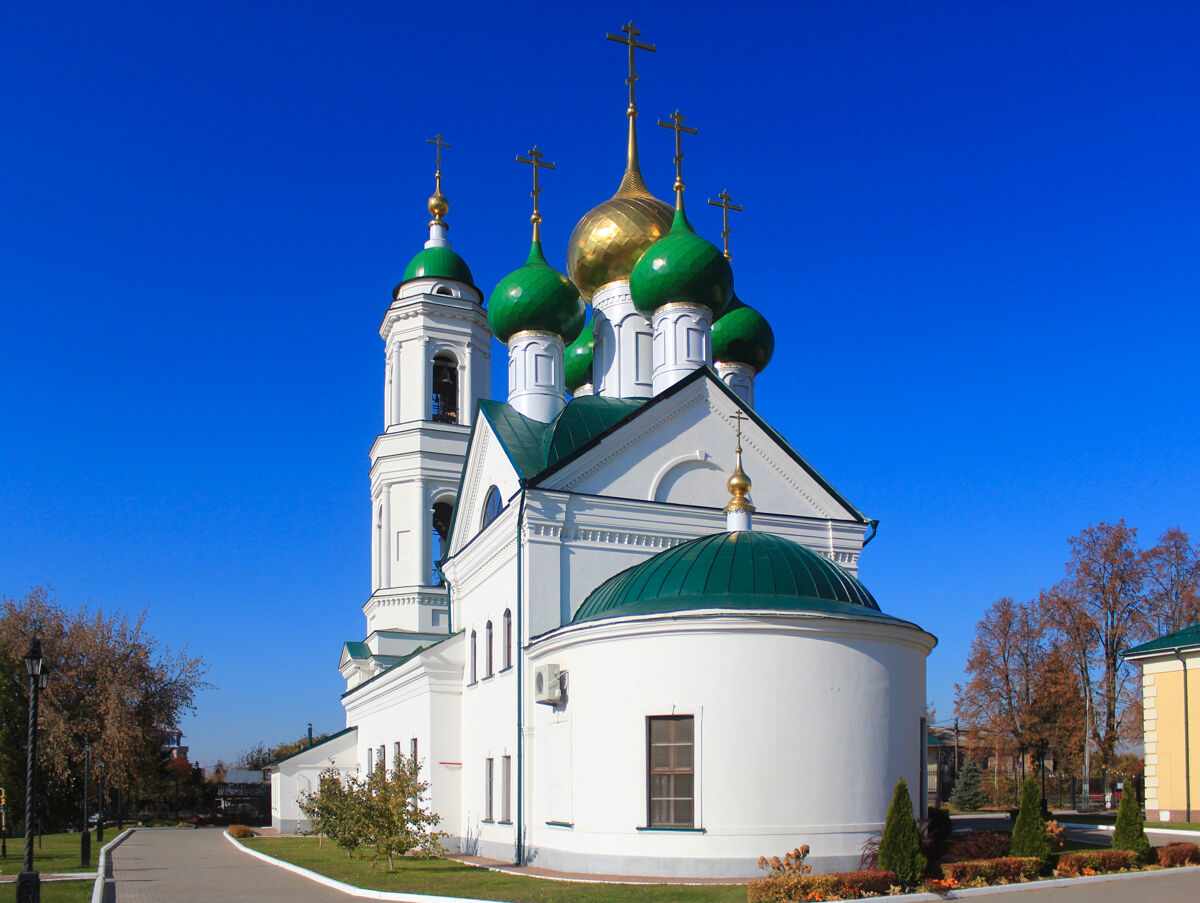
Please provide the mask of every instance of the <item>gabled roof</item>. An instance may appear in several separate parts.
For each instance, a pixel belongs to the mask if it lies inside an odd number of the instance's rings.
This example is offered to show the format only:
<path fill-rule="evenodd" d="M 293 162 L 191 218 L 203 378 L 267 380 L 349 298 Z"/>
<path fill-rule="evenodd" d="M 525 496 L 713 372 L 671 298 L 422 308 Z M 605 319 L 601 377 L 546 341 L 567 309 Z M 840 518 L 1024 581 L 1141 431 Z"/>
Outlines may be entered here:
<path fill-rule="evenodd" d="M 1200 647 L 1200 622 L 1186 628 L 1131 648 L 1124 651 L 1121 656 L 1125 659 L 1148 657 L 1156 654 L 1173 653 L 1174 651 Z"/>
<path fill-rule="evenodd" d="M 344 645 L 345 654 L 351 659 L 369 659 L 371 655 L 370 649 L 365 643 L 356 641 L 347 641 Z"/>
<path fill-rule="evenodd" d="M 351 726 L 328 736 L 320 740 L 314 742 L 312 746 L 304 748 L 277 761 L 266 767 L 274 767 L 286 761 L 339 738 L 351 732 L 357 730 L 357 726 Z"/>
<path fill-rule="evenodd" d="M 419 646 L 411 652 L 401 657 L 387 656 L 379 656 L 375 657 L 377 661 L 391 661 L 388 665 L 379 673 L 349 689 L 342 694 L 343 699 L 358 691 L 381 678 L 392 670 L 403 665 L 423 653 L 431 650 L 447 640 L 459 635 L 463 631 L 459 631 L 455 633 L 446 635 L 437 641 L 424 646 Z"/>

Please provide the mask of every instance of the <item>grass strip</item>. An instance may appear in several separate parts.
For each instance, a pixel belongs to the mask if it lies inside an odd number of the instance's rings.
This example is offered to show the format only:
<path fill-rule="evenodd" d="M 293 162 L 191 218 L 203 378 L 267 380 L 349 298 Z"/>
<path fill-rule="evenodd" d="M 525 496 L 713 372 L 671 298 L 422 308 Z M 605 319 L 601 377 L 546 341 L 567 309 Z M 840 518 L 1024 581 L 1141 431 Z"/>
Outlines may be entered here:
<path fill-rule="evenodd" d="M 320 849 L 315 838 L 255 837 L 238 841 L 260 852 L 349 884 L 373 890 L 481 898 L 516 903 L 684 903 L 715 901 L 745 903 L 747 892 L 746 885 L 625 885 L 569 882 L 500 873 L 446 859 L 401 859 L 394 873 L 387 873 L 385 859 L 374 865 L 368 855 L 348 859 L 344 851 L 327 842 Z"/>

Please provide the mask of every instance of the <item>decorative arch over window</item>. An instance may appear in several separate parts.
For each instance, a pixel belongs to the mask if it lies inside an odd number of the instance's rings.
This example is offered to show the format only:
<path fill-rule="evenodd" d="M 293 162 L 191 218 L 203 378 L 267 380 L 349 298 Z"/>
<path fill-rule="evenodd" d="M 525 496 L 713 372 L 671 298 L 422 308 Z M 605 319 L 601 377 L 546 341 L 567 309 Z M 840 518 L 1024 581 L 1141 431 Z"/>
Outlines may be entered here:
<path fill-rule="evenodd" d="M 504 669 L 512 667 L 512 614 L 510 609 L 506 609 L 503 615 L 504 639 Z"/>
<path fill-rule="evenodd" d="M 442 351 L 434 357 L 432 368 L 432 421 L 442 423 L 458 423 L 458 373 L 457 362 L 451 353 Z"/>
<path fill-rule="evenodd" d="M 473 629 L 470 636 L 470 684 L 476 683 L 478 678 L 477 671 L 477 632 Z"/>
<path fill-rule="evenodd" d="M 493 636 L 493 624 L 491 620 L 486 621 L 485 635 L 486 649 L 485 655 L 486 665 L 486 677 L 490 677 L 494 675 Z"/>
<path fill-rule="evenodd" d="M 492 485 L 488 490 L 485 496 L 481 520 L 481 530 L 485 528 L 493 522 L 503 509 L 503 504 L 499 489 L 496 485 Z"/>
<path fill-rule="evenodd" d="M 431 531 L 434 541 L 431 545 L 432 556 L 431 567 L 431 585 L 440 586 L 444 584 L 444 579 L 439 566 L 447 550 L 449 542 L 449 532 L 454 511 L 455 503 L 453 497 L 444 497 L 433 504 L 431 511 Z"/>
<path fill-rule="evenodd" d="M 458 296 L 450 286 L 443 284 L 437 284 L 434 289 L 434 293 L 441 296 L 454 297 Z"/>

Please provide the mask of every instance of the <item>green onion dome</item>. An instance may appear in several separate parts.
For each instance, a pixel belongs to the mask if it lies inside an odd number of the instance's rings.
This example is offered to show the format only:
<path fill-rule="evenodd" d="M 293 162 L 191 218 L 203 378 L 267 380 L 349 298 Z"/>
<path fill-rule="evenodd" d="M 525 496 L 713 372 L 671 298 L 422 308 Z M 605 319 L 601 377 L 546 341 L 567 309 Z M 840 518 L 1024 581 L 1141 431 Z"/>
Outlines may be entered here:
<path fill-rule="evenodd" d="M 574 285 L 563 275 L 552 268 L 545 260 L 540 241 L 534 240 L 525 264 L 502 279 L 491 293 L 488 305 L 488 320 L 493 332 L 500 341 L 506 343 L 511 336 L 521 331 L 537 331 L 558 335 L 566 345 L 573 342 L 582 330 L 586 314 L 586 307 Z"/>
<path fill-rule="evenodd" d="M 414 256 L 404 271 L 404 280 L 426 277 L 451 279 L 473 285 L 473 278 L 470 270 L 464 259 L 449 247 L 426 247 Z"/>
<path fill-rule="evenodd" d="M 733 277 L 729 262 L 715 245 L 696 234 L 682 210 L 677 209 L 670 232 L 647 249 L 634 267 L 630 279 L 630 289 L 633 302 L 642 313 L 649 316 L 657 309 L 671 302 L 687 302 L 707 307 L 715 318 L 721 315 L 732 295 Z"/>
<path fill-rule="evenodd" d="M 746 364 L 753 368 L 756 374 L 762 371 L 772 359 L 775 341 L 773 331 L 765 318 L 758 311 L 742 302 L 734 295 L 728 309 L 714 322 L 712 330 L 712 353 L 714 362 Z"/>
<path fill-rule="evenodd" d="M 686 542 L 658 554 L 611 577 L 587 597 L 572 619 L 576 622 L 627 616 L 712 609 L 829 613 L 838 615 L 897 621 L 881 612 L 871 593 L 858 580 L 829 559 L 796 542 L 765 532 L 744 531 L 713 534 Z"/>
<path fill-rule="evenodd" d="M 589 321 L 584 327 L 579 336 L 565 351 L 565 364 L 564 368 L 565 386 L 568 392 L 575 393 L 578 388 L 593 381 L 594 331 L 593 332 L 594 321 Z"/>

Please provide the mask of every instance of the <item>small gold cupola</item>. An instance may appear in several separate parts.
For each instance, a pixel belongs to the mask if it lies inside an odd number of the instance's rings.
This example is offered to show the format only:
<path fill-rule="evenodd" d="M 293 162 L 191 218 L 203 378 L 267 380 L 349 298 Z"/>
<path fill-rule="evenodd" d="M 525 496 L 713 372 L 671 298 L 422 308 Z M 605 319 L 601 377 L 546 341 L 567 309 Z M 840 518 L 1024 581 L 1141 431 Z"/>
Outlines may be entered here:
<path fill-rule="evenodd" d="M 727 488 L 732 496 L 722 512 L 726 514 L 728 532 L 751 531 L 751 516 L 756 510 L 749 498 L 752 487 L 752 483 L 742 466 L 741 424 L 745 416 L 739 411 L 733 415 L 737 424 L 736 457 L 735 469 L 727 481 Z"/>

